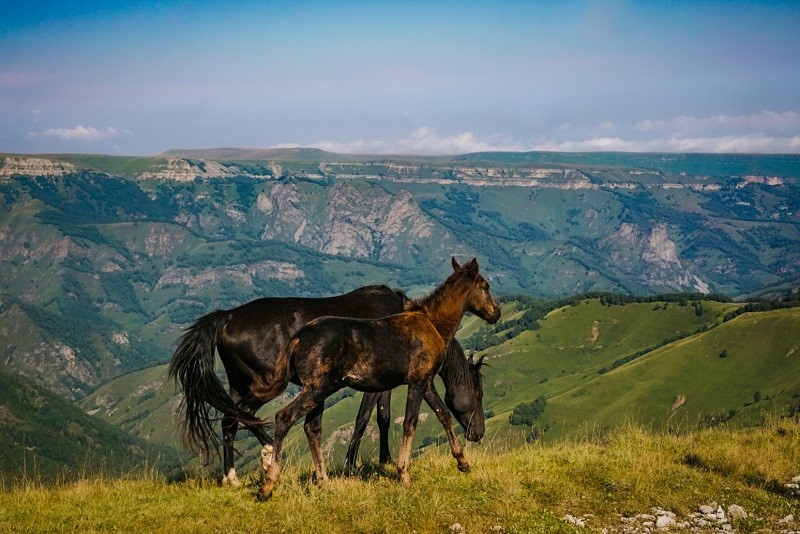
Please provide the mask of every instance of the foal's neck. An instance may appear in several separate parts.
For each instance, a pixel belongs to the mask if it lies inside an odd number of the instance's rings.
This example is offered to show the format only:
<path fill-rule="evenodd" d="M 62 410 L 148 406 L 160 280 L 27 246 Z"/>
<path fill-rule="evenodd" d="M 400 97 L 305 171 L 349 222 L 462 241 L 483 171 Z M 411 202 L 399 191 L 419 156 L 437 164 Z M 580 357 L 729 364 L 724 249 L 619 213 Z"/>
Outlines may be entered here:
<path fill-rule="evenodd" d="M 458 281 L 455 282 L 448 280 L 428 297 L 414 304 L 411 308 L 425 313 L 444 341 L 447 346 L 453 338 L 458 328 L 465 311 L 466 295 L 465 291 L 458 291 Z"/>

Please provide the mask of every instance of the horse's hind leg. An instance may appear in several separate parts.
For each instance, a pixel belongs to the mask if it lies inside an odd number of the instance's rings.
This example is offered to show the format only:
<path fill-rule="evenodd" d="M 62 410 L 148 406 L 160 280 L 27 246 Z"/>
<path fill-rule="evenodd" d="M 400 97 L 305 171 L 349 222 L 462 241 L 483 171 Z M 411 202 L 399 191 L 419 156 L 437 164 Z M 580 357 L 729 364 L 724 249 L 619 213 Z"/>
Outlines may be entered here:
<path fill-rule="evenodd" d="M 432 382 L 425 394 L 425 401 L 431 408 L 444 428 L 447 435 L 452 455 L 456 460 L 460 471 L 465 472 L 469 471 L 470 467 L 461 444 L 452 428 L 451 415 L 449 411 L 439 395 Z"/>
<path fill-rule="evenodd" d="M 314 463 L 316 475 L 316 480 L 318 485 L 324 485 L 328 480 L 327 473 L 321 447 L 321 439 L 322 417 L 324 410 L 324 402 L 317 405 L 306 417 L 304 426 L 304 430 L 309 443 L 312 459 Z"/>
<path fill-rule="evenodd" d="M 223 455 L 223 477 L 221 481 L 222 485 L 230 485 L 236 487 L 242 486 L 238 479 L 234 465 L 234 442 L 238 427 L 238 422 L 236 417 L 225 414 L 222 419 Z"/>
<path fill-rule="evenodd" d="M 352 475 L 355 469 L 360 442 L 366 429 L 371 413 L 379 398 L 380 394 L 370 393 L 363 393 L 357 416 L 355 421 L 353 434 L 349 444 L 345 460 L 344 470 L 347 475 Z"/>
<path fill-rule="evenodd" d="M 405 414 L 403 425 L 404 435 L 398 458 L 397 468 L 401 483 L 407 487 L 411 484 L 410 477 L 408 471 L 410 462 L 411 448 L 412 442 L 418 419 L 420 406 L 427 384 L 409 384 Z"/>
<path fill-rule="evenodd" d="M 388 464 L 392 462 L 389 446 L 389 442 L 390 416 L 391 390 L 379 393 L 377 407 L 377 423 L 379 430 L 380 447 L 379 450 L 379 460 L 381 464 Z"/>

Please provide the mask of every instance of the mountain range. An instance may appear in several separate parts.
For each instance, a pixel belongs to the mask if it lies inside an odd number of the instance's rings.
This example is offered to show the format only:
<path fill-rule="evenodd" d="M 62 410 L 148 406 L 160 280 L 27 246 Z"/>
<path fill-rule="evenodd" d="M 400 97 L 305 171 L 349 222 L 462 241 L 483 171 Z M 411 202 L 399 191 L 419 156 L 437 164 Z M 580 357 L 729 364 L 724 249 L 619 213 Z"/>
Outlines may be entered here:
<path fill-rule="evenodd" d="M 5 370 L 23 375 L 67 399 L 78 400 L 117 377 L 167 362 L 183 327 L 216 308 L 230 308 L 260 296 L 331 295 L 372 283 L 385 283 L 420 297 L 448 275 L 449 257 L 478 258 L 495 294 L 555 299 L 592 291 L 639 295 L 681 292 L 741 299 L 797 295 L 800 270 L 800 156 L 635 154 L 617 153 L 482 153 L 443 157 L 340 155 L 313 149 L 212 149 L 171 151 L 156 157 L 0 154 L 0 345 Z"/>

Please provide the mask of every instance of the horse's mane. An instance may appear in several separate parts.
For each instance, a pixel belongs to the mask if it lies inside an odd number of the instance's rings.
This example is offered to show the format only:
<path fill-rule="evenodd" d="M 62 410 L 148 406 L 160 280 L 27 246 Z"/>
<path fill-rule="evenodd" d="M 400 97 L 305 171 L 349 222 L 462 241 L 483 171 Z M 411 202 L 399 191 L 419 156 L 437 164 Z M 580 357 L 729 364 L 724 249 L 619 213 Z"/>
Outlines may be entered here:
<path fill-rule="evenodd" d="M 447 348 L 446 355 L 440 374 L 445 375 L 450 375 L 454 382 L 458 384 L 472 383 L 476 386 L 480 386 L 482 381 L 482 375 L 479 370 L 482 359 L 480 359 L 478 364 L 471 363 L 467 358 L 463 350 L 457 341 L 453 340 Z M 478 368 L 478 372 L 474 372 L 476 365 Z"/>

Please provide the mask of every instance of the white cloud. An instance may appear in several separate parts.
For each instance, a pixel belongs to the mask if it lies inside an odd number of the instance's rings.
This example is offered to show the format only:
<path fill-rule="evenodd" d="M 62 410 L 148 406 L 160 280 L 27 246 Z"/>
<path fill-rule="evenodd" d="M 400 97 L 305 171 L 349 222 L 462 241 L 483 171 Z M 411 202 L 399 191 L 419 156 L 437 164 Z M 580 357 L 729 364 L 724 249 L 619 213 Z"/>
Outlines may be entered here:
<path fill-rule="evenodd" d="M 764 111 L 758 114 L 744 115 L 728 115 L 722 114 L 706 117 L 681 116 L 668 120 L 644 120 L 636 123 L 635 129 L 642 132 L 652 132 L 672 130 L 678 133 L 689 134 L 715 130 L 720 131 L 751 131 L 756 130 L 762 132 L 790 132 L 800 129 L 800 114 L 793 111 L 788 111 L 781 113 L 770 111 Z"/>
<path fill-rule="evenodd" d="M 478 138 L 471 132 L 466 132 L 452 136 L 439 136 L 434 129 L 425 126 L 418 129 L 408 138 L 399 140 L 397 144 L 401 153 L 431 154 L 458 154 L 474 152 L 495 151 L 519 151 L 526 149 L 512 140 L 491 138 L 483 140 Z"/>
<path fill-rule="evenodd" d="M 800 114 L 790 111 L 781 113 L 766 111 L 758 114 L 737 116 L 723 115 L 704 117 L 681 116 L 667 121 L 641 121 L 635 124 L 618 124 L 608 121 L 591 126 L 561 125 L 552 137 L 545 137 L 528 144 L 513 139 L 496 136 L 482 138 L 469 131 L 454 135 L 441 135 L 433 128 L 423 126 L 403 138 L 392 141 L 378 140 L 373 141 L 357 140 L 347 142 L 321 141 L 305 144 L 276 144 L 275 148 L 309 146 L 333 152 L 356 154 L 396 154 L 447 155 L 489 151 L 554 151 L 577 152 L 598 151 L 651 152 L 760 153 L 800 153 Z"/>
<path fill-rule="evenodd" d="M 800 153 L 800 135 L 791 137 L 776 137 L 759 134 L 749 134 L 751 135 L 701 138 L 671 138 L 667 144 L 672 148 L 668 151 L 685 152 L 739 153 Z"/>
<path fill-rule="evenodd" d="M 357 140 L 347 142 L 327 141 L 319 141 L 306 144 L 288 143 L 273 145 L 273 148 L 295 148 L 303 146 L 318 148 L 332 152 L 356 154 L 408 154 L 431 155 L 461 154 L 471 152 L 494 151 L 522 151 L 531 149 L 512 140 L 495 138 L 485 139 L 479 139 L 471 131 L 451 136 L 439 136 L 434 129 L 424 126 L 404 138 L 389 142 L 382 140 L 369 141 Z"/>
<path fill-rule="evenodd" d="M 749 134 L 751 135 L 711 137 L 682 137 L 676 136 L 646 140 L 630 140 L 617 137 L 611 138 L 595 138 L 584 140 L 555 142 L 551 141 L 543 141 L 536 144 L 531 150 L 576 152 L 589 151 L 652 152 L 687 153 L 695 152 L 704 153 L 800 153 L 800 135 L 791 137 L 778 137 L 759 134 Z"/>
<path fill-rule="evenodd" d="M 800 153 L 800 114 L 793 111 L 782 112 L 764 111 L 756 114 L 744 115 L 728 115 L 722 114 L 704 117 L 680 116 L 667 120 L 643 120 L 633 124 L 616 124 L 608 122 L 581 128 L 571 125 L 560 128 L 556 139 L 546 139 L 535 143 L 534 150 L 564 151 L 692 152 L 721 153 Z M 579 138 L 581 130 L 588 135 L 584 138 Z"/>
<path fill-rule="evenodd" d="M 34 137 L 56 138 L 61 140 L 74 141 L 97 141 L 117 138 L 121 135 L 133 136 L 132 132 L 125 130 L 119 130 L 110 126 L 102 130 L 89 126 L 79 125 L 72 128 L 51 128 L 38 133 L 30 133 L 29 136 Z"/>

